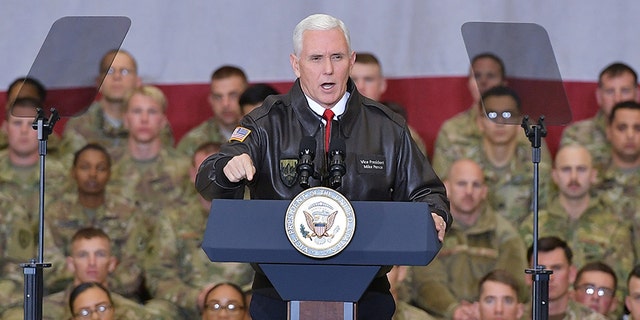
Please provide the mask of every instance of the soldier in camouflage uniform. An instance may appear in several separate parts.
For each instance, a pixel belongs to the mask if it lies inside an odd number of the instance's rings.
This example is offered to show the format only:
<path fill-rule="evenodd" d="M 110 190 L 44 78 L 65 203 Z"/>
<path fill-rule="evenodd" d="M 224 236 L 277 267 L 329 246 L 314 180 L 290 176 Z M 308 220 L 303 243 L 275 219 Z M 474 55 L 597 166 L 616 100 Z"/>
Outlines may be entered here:
<path fill-rule="evenodd" d="M 161 139 L 161 131 L 168 121 L 166 115 L 167 101 L 161 90 L 153 86 L 144 86 L 133 91 L 127 101 L 124 121 L 130 132 L 122 158 L 115 163 L 113 169 L 114 185 L 123 196 L 130 197 L 143 206 L 144 212 L 149 214 L 144 216 L 146 224 L 153 224 L 158 213 L 165 207 L 169 207 L 179 201 L 184 194 L 184 184 L 188 177 L 189 162 L 187 157 L 178 153 L 175 149 L 163 145 Z"/>
<path fill-rule="evenodd" d="M 451 318 L 455 318 L 474 311 L 471 302 L 478 298 L 477 284 L 481 277 L 490 271 L 497 268 L 509 270 L 516 279 L 521 279 L 526 267 L 525 247 L 514 226 L 488 206 L 487 199 L 488 186 L 485 184 L 484 175 L 478 164 L 468 159 L 460 159 L 453 164 L 446 180 L 444 181 L 450 202 L 451 212 L 456 222 L 448 233 L 436 258 L 426 267 L 413 267 L 414 300 L 418 306 L 437 316 Z"/>
<path fill-rule="evenodd" d="M 624 300 L 616 297 L 616 293 L 618 285 L 618 278 L 614 270 L 606 263 L 599 261 L 595 261 L 586 264 L 578 271 L 574 285 L 573 300 L 589 307 L 613 320 L 621 318 L 623 310 L 622 306 L 619 302 Z M 620 297 L 625 296 L 621 291 Z M 623 284 L 624 288 L 627 285 Z"/>
<path fill-rule="evenodd" d="M 9 144 L 7 149 L 0 151 L 0 207 L 2 211 L 0 219 L 0 301 L 0 311 L 14 303 L 21 302 L 23 298 L 24 280 L 23 271 L 18 265 L 37 257 L 37 248 L 39 216 L 40 177 L 39 154 L 37 131 L 32 128 L 33 117 L 18 117 L 12 114 L 7 110 L 4 131 L 8 139 Z M 45 180 L 47 193 L 56 193 L 56 186 L 60 185 L 66 176 L 61 164 L 54 159 L 48 159 Z M 20 98 L 15 101 L 14 107 L 18 113 L 32 110 L 37 101 L 26 98 Z"/>
<path fill-rule="evenodd" d="M 395 112 L 400 114 L 406 119 L 408 118 L 403 106 L 397 103 L 388 101 L 382 101 L 381 99 L 387 88 L 387 83 L 382 71 L 382 66 L 379 60 L 374 54 L 366 52 L 357 52 L 355 62 L 351 70 L 350 77 L 354 82 L 359 92 L 366 97 L 376 101 L 382 102 Z M 408 125 L 411 135 L 419 149 L 427 157 L 427 152 L 426 145 L 416 130 L 412 126 Z"/>
<path fill-rule="evenodd" d="M 612 109 L 614 105 L 620 102 L 632 100 L 636 100 L 638 95 L 638 85 L 636 72 L 629 66 L 625 64 L 617 62 L 611 64 L 601 71 L 598 82 L 598 86 L 596 93 L 597 102 L 600 108 L 594 117 L 573 123 L 564 130 L 561 139 L 561 145 L 572 143 L 576 143 L 584 145 L 591 153 L 594 160 L 595 168 L 602 169 L 609 163 L 611 151 L 610 147 L 607 142 L 606 131 L 606 126 Z"/>
<path fill-rule="evenodd" d="M 506 85 L 505 68 L 501 59 L 492 53 L 483 53 L 472 58 L 469 75 L 468 88 L 473 99 L 472 105 L 466 110 L 443 122 L 436 138 L 432 163 L 434 170 L 442 178 L 450 165 L 457 159 L 465 158 L 466 150 L 477 148 L 482 142 L 482 135 L 480 131 L 478 122 L 484 116 L 481 97 L 489 88 Z M 523 148 L 532 147 L 526 135 L 518 135 L 518 142 Z M 543 159 L 550 159 L 550 154 L 544 141 L 541 150 Z"/>
<path fill-rule="evenodd" d="M 110 234 L 114 245 L 114 255 L 119 259 L 119 266 L 109 280 L 110 289 L 134 300 L 140 300 L 142 296 L 143 270 L 141 252 L 146 249 L 152 225 L 143 219 L 145 215 L 141 206 L 133 201 L 108 188 L 111 170 L 111 161 L 108 153 L 102 146 L 90 143 L 75 153 L 71 173 L 74 182 L 66 184 L 66 191 L 49 204 L 46 222 L 50 227 L 53 242 L 47 244 L 63 251 L 69 248 L 72 237 L 77 230 L 84 227 L 97 227 Z M 69 272 L 59 272 L 48 276 L 49 288 L 54 292 L 65 288 L 73 278 Z"/>
<path fill-rule="evenodd" d="M 211 76 L 210 93 L 208 101 L 212 108 L 214 116 L 191 130 L 183 136 L 177 146 L 177 150 L 188 156 L 193 155 L 197 147 L 206 142 L 212 141 L 218 143 L 227 142 L 242 117 L 239 101 L 240 96 L 248 86 L 248 80 L 243 70 L 234 66 L 225 65 L 215 70 Z"/>
<path fill-rule="evenodd" d="M 39 106 L 46 108 L 44 104 L 46 97 L 46 90 L 42 84 L 36 79 L 28 77 L 20 77 L 13 81 L 8 88 L 7 93 L 7 98 L 5 108 L 7 112 L 10 106 L 16 98 L 30 98 L 35 99 L 39 102 Z M 48 136 L 47 150 L 48 154 L 58 156 L 61 151 L 61 140 L 59 135 L 55 132 Z M 6 121 L 2 123 L 3 130 L 0 130 L 0 150 L 5 150 L 8 146 L 8 140 L 4 128 L 6 125 Z"/>
<path fill-rule="evenodd" d="M 612 109 L 606 131 L 608 140 L 611 146 L 610 161 L 604 173 L 600 183 L 596 186 L 596 191 L 604 200 L 607 206 L 618 215 L 618 219 L 632 223 L 633 244 L 640 243 L 640 201 L 637 197 L 640 193 L 640 132 L 636 131 L 640 124 L 640 104 L 633 101 L 627 101 L 616 104 Z M 635 260 L 634 265 L 638 263 L 640 256 L 640 246 L 633 247 L 625 247 L 630 257 L 631 251 L 635 251 Z"/>
<path fill-rule="evenodd" d="M 636 260 L 630 220 L 620 219 L 605 199 L 591 196 L 591 187 L 596 180 L 596 171 L 593 167 L 589 151 L 583 146 L 573 144 L 561 147 L 556 156 L 555 166 L 552 173 L 553 180 L 558 187 L 559 192 L 548 205 L 546 209 L 540 210 L 538 221 L 540 236 L 556 236 L 566 241 L 573 251 L 573 262 L 578 268 L 591 261 L 602 261 L 613 267 L 618 278 L 624 278 L 632 268 Z M 520 225 L 520 232 L 528 246 L 533 243 L 533 217 L 532 215 Z M 620 299 L 625 286 L 621 286 Z"/>
<path fill-rule="evenodd" d="M 123 115 L 125 107 L 125 99 L 130 92 L 141 86 L 141 80 L 138 75 L 137 63 L 131 54 L 123 50 L 111 50 L 102 57 L 98 73 L 105 78 L 100 86 L 101 99 L 90 105 L 85 113 L 68 121 L 63 132 L 63 147 L 67 153 L 71 154 L 90 142 L 102 144 L 110 153 L 113 159 L 117 160 L 121 155 L 122 150 L 118 147 L 125 145 L 128 137 L 128 130 L 123 124 Z M 170 126 L 167 122 L 162 130 L 162 142 L 168 146 L 173 146 L 174 141 Z"/>
<path fill-rule="evenodd" d="M 5 188 L 5 183 L 0 183 L 0 225 L 0 302 L 0 316 L 8 308 L 15 306 L 22 306 L 24 295 L 24 276 L 19 264 L 29 262 L 29 260 L 36 257 L 36 252 L 37 248 L 35 231 L 32 222 L 29 218 L 30 215 L 20 203 L 16 201 L 17 195 L 12 192 L 11 188 Z"/>
<path fill-rule="evenodd" d="M 70 318 L 69 301 L 70 294 L 74 287 L 86 282 L 96 282 L 108 288 L 108 278 L 116 268 L 118 262 L 116 257 L 111 254 L 111 246 L 109 236 L 100 229 L 90 227 L 79 229 L 72 237 L 66 262 L 67 269 L 73 276 L 73 282 L 68 285 L 64 291 L 48 295 L 43 300 L 43 319 L 57 320 Z M 155 314 L 151 311 L 146 310 L 144 306 L 132 300 L 126 298 L 110 290 L 117 315 L 134 315 L 130 319 L 174 319 L 178 311 L 174 309 L 174 314 Z M 23 308 L 16 308 L 3 315 L 3 319 L 22 319 Z"/>
<path fill-rule="evenodd" d="M 552 236 L 550 237 L 543 237 L 538 240 L 538 265 L 542 265 L 553 271 L 549 278 L 548 303 L 548 309 L 549 319 L 578 320 L 603 320 L 608 319 L 603 315 L 598 313 L 583 305 L 572 300 L 570 294 L 570 287 L 575 280 L 577 271 L 572 262 L 573 252 L 566 242 L 557 237 Z M 527 253 L 530 260 L 533 254 L 533 247 L 530 246 Z M 526 277 L 530 284 L 532 278 Z M 526 314 L 531 315 L 531 309 Z"/>
<path fill-rule="evenodd" d="M 524 305 L 521 298 L 523 296 L 522 283 L 517 280 L 511 273 L 502 269 L 496 269 L 489 272 L 478 281 L 479 300 L 473 304 L 478 309 L 478 320 L 502 319 L 505 320 L 516 320 L 521 318 L 524 313 Z"/>
<path fill-rule="evenodd" d="M 531 146 L 520 142 L 517 137 L 524 134 L 519 126 L 512 124 L 503 124 L 494 122 L 505 120 L 499 118 L 491 120 L 485 115 L 478 123 L 482 138 L 478 143 L 463 150 L 459 157 L 472 159 L 483 168 L 486 182 L 489 187 L 488 202 L 492 209 L 504 217 L 515 226 L 519 226 L 529 213 L 532 205 L 533 173 L 533 164 L 531 158 Z M 497 111 L 498 115 L 502 116 L 504 110 L 511 113 L 514 119 L 518 118 L 520 105 L 516 93 L 506 87 L 495 87 L 485 92 L 483 98 L 487 112 Z M 548 187 L 547 177 L 550 171 L 550 159 L 542 158 L 539 167 L 540 180 L 539 187 L 539 206 L 544 205 Z M 449 163 L 440 168 L 448 170 Z M 446 176 L 446 172 L 438 172 L 442 176 Z"/>
<path fill-rule="evenodd" d="M 249 264 L 243 263 L 230 263 L 211 262 L 201 248 L 211 204 L 197 193 L 194 186 L 196 173 L 199 166 L 205 158 L 219 150 L 219 145 L 211 142 L 202 145 L 195 152 L 190 170 L 191 177 L 190 186 L 186 195 L 169 210 L 162 213 L 169 218 L 175 241 L 166 241 L 166 236 L 162 241 L 166 247 L 158 246 L 160 250 L 164 250 L 157 256 L 165 258 L 170 251 L 174 256 L 167 261 L 161 261 L 165 264 L 171 262 L 176 264 L 170 267 L 172 273 L 149 271 L 148 276 L 153 279 L 152 294 L 157 297 L 171 301 L 180 306 L 189 319 L 193 319 L 198 316 L 197 303 L 199 297 L 203 294 L 201 290 L 209 285 L 222 282 L 232 282 L 244 287 L 249 286 L 253 279 L 253 270 Z M 184 219 L 187 213 L 189 218 Z"/>
<path fill-rule="evenodd" d="M 399 296 L 401 290 L 403 286 L 406 286 L 405 279 L 410 268 L 406 266 L 399 266 L 395 265 L 387 274 L 387 278 L 389 279 L 390 287 L 390 291 L 396 303 L 396 310 L 391 320 L 431 320 L 436 319 L 423 310 L 411 305 L 405 301 L 401 300 Z"/>
<path fill-rule="evenodd" d="M 636 320 L 640 319 L 640 265 L 636 265 L 629 274 L 626 281 L 628 289 L 628 295 L 624 298 L 625 305 L 630 312 L 628 320 Z"/>

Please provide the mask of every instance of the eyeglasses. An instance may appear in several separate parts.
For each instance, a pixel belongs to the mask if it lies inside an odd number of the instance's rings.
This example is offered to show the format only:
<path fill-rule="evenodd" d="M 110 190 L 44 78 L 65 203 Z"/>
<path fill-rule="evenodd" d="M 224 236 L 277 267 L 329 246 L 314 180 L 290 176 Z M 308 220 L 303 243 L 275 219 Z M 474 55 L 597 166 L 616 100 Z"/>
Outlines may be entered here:
<path fill-rule="evenodd" d="M 227 305 L 222 305 L 218 303 L 210 303 L 205 305 L 205 310 L 207 310 L 213 312 L 219 312 L 222 310 L 227 310 L 229 313 L 234 314 L 240 312 L 245 307 L 231 303 Z"/>
<path fill-rule="evenodd" d="M 487 117 L 492 120 L 494 120 L 500 117 L 505 120 L 507 120 L 511 118 L 513 116 L 511 112 L 509 111 L 501 111 L 503 112 L 495 111 L 488 111 L 487 113 Z"/>
<path fill-rule="evenodd" d="M 115 69 L 117 68 L 110 67 L 106 72 L 107 75 L 113 75 L 116 73 L 118 73 L 123 77 L 127 76 L 134 73 L 132 70 L 125 68 Z"/>
<path fill-rule="evenodd" d="M 95 309 L 86 308 L 82 309 L 73 316 L 77 319 L 90 319 L 92 314 L 95 313 L 101 318 L 103 317 L 106 312 L 112 309 L 112 305 L 108 304 L 98 304 L 100 305 L 96 305 Z"/>
<path fill-rule="evenodd" d="M 576 289 L 583 292 L 587 295 L 591 296 L 595 294 L 599 297 L 612 297 L 615 293 L 613 289 L 608 288 L 604 287 L 595 287 L 594 285 L 586 284 L 584 285 L 580 285 L 576 287 Z"/>

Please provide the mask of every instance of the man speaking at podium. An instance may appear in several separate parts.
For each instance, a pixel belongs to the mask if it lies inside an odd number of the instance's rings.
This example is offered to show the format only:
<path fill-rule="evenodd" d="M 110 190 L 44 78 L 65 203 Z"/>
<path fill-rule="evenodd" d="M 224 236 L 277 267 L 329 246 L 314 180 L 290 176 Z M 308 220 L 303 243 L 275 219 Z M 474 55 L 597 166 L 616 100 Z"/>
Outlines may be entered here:
<path fill-rule="evenodd" d="M 428 203 L 440 241 L 444 238 L 446 228 L 453 223 L 444 186 L 413 141 L 404 119 L 383 105 L 360 95 L 349 75 L 355 61 L 355 53 L 351 48 L 349 33 L 342 20 L 321 13 L 304 18 L 295 28 L 293 35 L 294 52 L 290 56 L 290 61 L 297 80 L 287 94 L 268 97 L 262 105 L 244 117 L 227 144 L 223 145 L 220 151 L 203 162 L 197 176 L 196 187 L 205 198 L 242 198 L 246 184 L 249 188 L 252 199 L 292 199 L 306 188 L 320 186 L 336 189 L 351 201 L 416 201 Z M 391 319 L 395 308 L 386 277 L 382 272 L 373 281 L 357 304 L 358 319 Z M 282 301 L 265 275 L 257 271 L 250 310 L 253 319 L 286 319 L 286 302 Z"/>

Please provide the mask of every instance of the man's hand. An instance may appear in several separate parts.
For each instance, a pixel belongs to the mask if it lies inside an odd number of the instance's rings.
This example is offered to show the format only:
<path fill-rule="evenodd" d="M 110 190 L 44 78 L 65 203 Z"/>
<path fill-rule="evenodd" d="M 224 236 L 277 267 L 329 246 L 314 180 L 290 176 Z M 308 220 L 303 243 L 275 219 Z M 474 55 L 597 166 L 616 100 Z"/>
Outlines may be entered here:
<path fill-rule="evenodd" d="M 438 239 L 439 239 L 441 243 L 444 239 L 445 234 L 446 230 L 446 223 L 442 217 L 437 214 L 432 212 L 433 222 L 434 220 L 435 228 L 438 233 Z"/>
<path fill-rule="evenodd" d="M 248 154 L 244 153 L 233 157 L 226 165 L 223 169 L 224 174 L 230 182 L 238 182 L 244 179 L 251 181 L 253 178 L 256 170 L 251 159 Z"/>
<path fill-rule="evenodd" d="M 477 310 L 472 303 L 463 300 L 454 310 L 452 317 L 453 320 L 475 320 L 479 319 L 479 315 Z"/>

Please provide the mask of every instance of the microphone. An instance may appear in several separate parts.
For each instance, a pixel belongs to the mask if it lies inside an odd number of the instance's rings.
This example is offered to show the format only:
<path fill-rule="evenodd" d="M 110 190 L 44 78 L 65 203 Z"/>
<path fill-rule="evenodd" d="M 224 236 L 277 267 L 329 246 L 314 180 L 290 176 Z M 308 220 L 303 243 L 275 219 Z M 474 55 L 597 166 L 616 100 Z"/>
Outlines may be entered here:
<path fill-rule="evenodd" d="M 329 184 L 331 188 L 336 189 L 342 185 L 342 177 L 346 172 L 346 168 L 344 162 L 346 155 L 346 145 L 344 140 L 340 138 L 334 138 L 331 143 L 329 155 L 330 162 L 329 163 Z"/>
<path fill-rule="evenodd" d="M 309 177 L 312 177 L 314 172 L 314 166 L 313 161 L 315 156 L 315 152 L 317 144 L 314 138 L 310 136 L 304 136 L 300 142 L 299 153 L 299 160 L 296 170 L 299 176 L 299 183 L 302 188 L 306 189 L 310 187 L 309 181 Z"/>

